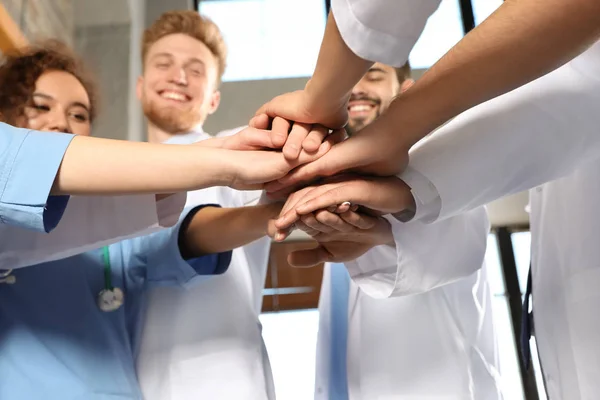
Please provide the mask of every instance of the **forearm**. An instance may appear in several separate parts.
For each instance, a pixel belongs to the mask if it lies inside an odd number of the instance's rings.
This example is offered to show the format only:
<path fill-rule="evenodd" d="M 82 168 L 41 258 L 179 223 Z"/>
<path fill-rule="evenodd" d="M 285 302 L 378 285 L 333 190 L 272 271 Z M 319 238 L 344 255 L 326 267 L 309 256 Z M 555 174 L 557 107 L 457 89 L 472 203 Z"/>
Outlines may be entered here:
<path fill-rule="evenodd" d="M 328 19 L 315 70 L 306 87 L 311 99 L 317 104 L 336 105 L 343 104 L 349 97 L 352 89 L 369 69 L 373 62 L 362 59 L 352 52 L 345 43 L 339 31 L 332 13 L 330 13 Z"/>
<path fill-rule="evenodd" d="M 223 145 L 225 138 L 221 138 L 213 137 L 212 138 L 199 141 L 193 144 L 200 146 L 211 148 L 223 148 Z"/>
<path fill-rule="evenodd" d="M 66 152 L 54 183 L 52 194 L 99 195 L 154 193 L 168 193 L 185 191 L 219 185 L 227 185 L 232 178 L 229 157 L 225 155 L 226 150 L 214 149 L 203 149 L 199 146 L 184 146 L 141 143 L 82 137 L 75 137 Z"/>
<path fill-rule="evenodd" d="M 480 105 L 462 114 L 415 147 L 410 156 L 410 166 L 428 179 L 436 190 L 440 200 L 439 214 L 428 217 L 427 222 L 446 218 L 488 203 L 502 197 L 535 187 L 546 182 L 566 176 L 587 163 L 600 158 L 600 137 L 597 130 L 600 120 L 596 105 L 600 102 L 599 51 L 595 47 L 570 63 L 543 77 L 511 92 Z M 418 188 L 412 188 L 420 199 L 430 198 Z"/>
<path fill-rule="evenodd" d="M 277 217 L 282 204 L 268 204 L 248 207 L 230 208 L 206 207 L 196 214 L 189 225 L 185 234 L 185 245 L 189 253 L 196 257 L 206 254 L 218 253 L 231 250 L 243 246 L 267 235 L 269 221 Z"/>
<path fill-rule="evenodd" d="M 600 37 L 600 2 L 593 0 L 508 0 L 483 23 L 472 31 L 423 75 L 411 89 L 397 99 L 382 119 L 388 121 L 390 126 L 402 127 L 403 138 L 413 144 L 443 123 L 467 109 L 535 79 L 562 65 L 583 51 Z"/>

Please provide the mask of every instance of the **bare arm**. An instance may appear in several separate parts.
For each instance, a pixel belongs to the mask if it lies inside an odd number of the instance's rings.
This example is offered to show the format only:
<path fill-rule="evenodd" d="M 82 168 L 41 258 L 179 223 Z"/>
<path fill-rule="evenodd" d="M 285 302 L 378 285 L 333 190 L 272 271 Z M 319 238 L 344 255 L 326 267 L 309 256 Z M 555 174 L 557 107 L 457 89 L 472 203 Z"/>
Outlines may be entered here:
<path fill-rule="evenodd" d="M 324 105 L 345 106 L 353 88 L 360 80 L 372 65 L 372 61 L 365 60 L 354 54 L 344 41 L 339 31 L 332 13 L 330 13 L 328 19 L 315 70 L 313 76 L 309 81 L 306 87 L 310 99 L 318 106 Z"/>
<path fill-rule="evenodd" d="M 277 217 L 281 208 L 281 204 L 269 204 L 255 206 L 235 208 L 228 208 L 208 207 L 204 208 L 194 215 L 184 235 L 185 253 L 190 257 L 198 257 L 202 255 L 224 252 L 243 246 L 267 235 L 269 221 Z"/>
<path fill-rule="evenodd" d="M 314 154 L 301 153 L 297 160 L 286 160 L 282 153 L 274 151 L 253 150 L 250 144 L 257 143 L 254 139 L 241 139 L 239 134 L 226 139 L 230 141 L 238 140 L 237 148 L 251 148 L 244 151 L 193 145 L 173 145 L 130 142 L 86 137 L 74 137 L 66 151 L 52 188 L 52 194 L 102 195 L 153 193 L 168 193 L 194 190 L 214 186 L 228 186 L 238 189 L 262 187 L 262 183 L 283 177 L 286 173 L 297 166 L 317 159 L 327 152 L 336 138 L 330 135 Z"/>
<path fill-rule="evenodd" d="M 227 185 L 228 179 L 227 170 L 219 171 L 224 165 L 218 161 L 219 150 L 199 147 L 151 144 L 84 137 L 75 137 L 66 152 L 53 187 L 52 194 L 91 194 L 95 195 L 114 194 L 163 193 L 183 191 L 215 185 Z M 180 171 L 197 172 L 184 174 Z"/>
<path fill-rule="evenodd" d="M 402 172 L 408 163 L 408 150 L 417 142 L 445 122 L 471 107 L 504 93 L 508 92 L 557 68 L 579 54 L 600 37 L 600 3 L 596 0 L 508 0 L 483 23 L 467 35 L 408 90 L 396 99 L 385 113 L 367 127 L 335 147 L 321 159 L 294 171 L 284 179 L 267 189 L 273 191 L 302 182 L 308 182 L 319 176 L 327 176 L 347 170 L 377 175 L 394 175 Z"/>
<path fill-rule="evenodd" d="M 385 116 L 387 126 L 394 131 L 389 134 L 402 134 L 412 145 L 440 125 L 463 111 L 533 80 L 559 67 L 579 54 L 600 38 L 600 3 L 596 0 L 507 0 L 483 23 L 472 31 L 424 74 L 409 91 L 395 101 Z"/>

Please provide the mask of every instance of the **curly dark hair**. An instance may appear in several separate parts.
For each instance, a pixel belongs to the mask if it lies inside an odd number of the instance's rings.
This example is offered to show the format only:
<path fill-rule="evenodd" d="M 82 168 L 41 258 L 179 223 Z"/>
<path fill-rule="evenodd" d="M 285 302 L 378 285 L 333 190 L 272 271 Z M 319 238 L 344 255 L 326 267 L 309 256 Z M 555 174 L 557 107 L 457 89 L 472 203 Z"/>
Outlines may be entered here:
<path fill-rule="evenodd" d="M 90 121 L 93 121 L 97 113 L 97 92 L 95 82 L 83 64 L 82 60 L 65 44 L 56 40 L 48 40 L 11 52 L 2 55 L 0 59 L 0 121 L 16 126 L 24 113 L 27 106 L 31 105 L 36 83 L 40 76 L 49 71 L 63 71 L 71 74 L 78 79 L 86 91 L 90 101 Z"/>

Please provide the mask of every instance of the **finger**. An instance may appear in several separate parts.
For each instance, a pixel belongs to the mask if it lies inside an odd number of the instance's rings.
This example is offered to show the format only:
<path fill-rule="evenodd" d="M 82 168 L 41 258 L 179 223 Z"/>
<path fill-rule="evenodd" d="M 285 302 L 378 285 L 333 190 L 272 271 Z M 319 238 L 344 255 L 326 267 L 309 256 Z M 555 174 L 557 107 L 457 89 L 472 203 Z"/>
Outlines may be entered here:
<path fill-rule="evenodd" d="M 333 213 L 331 213 L 325 210 L 320 210 L 313 214 L 316 220 L 322 224 L 327 226 L 332 229 L 333 232 L 350 232 L 353 230 L 353 226 L 349 224 L 345 221 L 339 216 Z"/>
<path fill-rule="evenodd" d="M 275 233 L 273 236 L 273 240 L 280 242 L 284 241 L 294 230 L 297 226 L 297 224 L 294 224 L 284 229 L 279 229 L 273 224 L 274 225 Z"/>
<path fill-rule="evenodd" d="M 334 145 L 323 155 L 311 162 L 300 157 L 300 164 L 307 163 L 296 168 L 276 182 L 269 183 L 269 191 L 278 191 L 288 187 L 309 182 L 317 178 L 330 176 L 344 170 L 355 166 L 360 163 L 368 163 L 368 160 L 359 160 L 357 154 L 352 154 L 354 146 L 347 146 L 350 140 Z M 331 134 L 319 150 L 318 154 L 321 153 L 322 149 L 326 149 Z"/>
<path fill-rule="evenodd" d="M 294 210 L 298 203 L 300 201 L 307 195 L 317 188 L 315 187 L 307 187 L 299 190 L 289 196 L 286 201 L 280 212 L 280 216 L 285 214 L 292 210 Z"/>
<path fill-rule="evenodd" d="M 269 128 L 270 123 L 270 119 L 268 115 L 264 114 L 258 114 L 253 117 L 249 122 L 249 126 L 258 129 L 263 129 L 265 130 Z"/>
<path fill-rule="evenodd" d="M 327 137 L 330 130 L 320 125 L 313 125 L 310 131 L 302 143 L 302 148 L 309 153 L 313 153 L 318 151 L 321 145 Z"/>
<path fill-rule="evenodd" d="M 296 227 L 300 230 L 306 233 L 312 237 L 317 237 L 321 232 L 318 231 L 311 228 L 303 222 L 300 220 L 295 223 Z"/>
<path fill-rule="evenodd" d="M 301 221 L 309 227 L 316 231 L 323 233 L 333 233 L 335 230 L 328 226 L 319 222 L 312 213 L 301 217 L 300 220 Z"/>
<path fill-rule="evenodd" d="M 320 246 L 314 249 L 304 250 L 300 250 L 292 252 L 288 255 L 288 262 L 291 266 L 298 267 L 310 267 L 325 262 L 333 258 L 331 255 L 324 247 Z"/>
<path fill-rule="evenodd" d="M 377 218 L 363 214 L 356 213 L 351 211 L 349 211 L 339 215 L 341 219 L 342 219 L 349 224 L 359 229 L 366 230 L 371 229 L 375 226 L 377 222 Z"/>
<path fill-rule="evenodd" d="M 308 198 L 307 196 L 307 201 L 298 204 L 295 209 L 298 214 L 303 215 L 322 209 L 326 209 L 330 206 L 340 204 L 348 201 L 361 204 L 365 200 L 368 198 L 369 194 L 365 192 L 365 186 L 363 182 L 359 181 L 352 181 L 335 185 L 325 192 L 315 193 Z M 322 187 L 328 186 L 327 184 Z"/>
<path fill-rule="evenodd" d="M 290 235 L 291 231 L 292 230 L 278 230 L 273 237 L 273 240 L 277 242 L 281 242 L 283 241 Z"/>
<path fill-rule="evenodd" d="M 351 207 L 351 203 L 346 201 L 347 202 L 344 202 L 335 207 L 333 212 L 340 214 L 349 211 Z"/>
<path fill-rule="evenodd" d="M 272 134 L 270 131 L 248 127 L 242 131 L 237 134 L 242 136 L 240 136 L 240 140 L 244 145 L 243 147 L 250 149 L 274 149 L 281 148 L 274 144 L 272 138 Z"/>
<path fill-rule="evenodd" d="M 280 213 L 279 218 L 275 221 L 275 225 L 280 229 L 286 229 L 294 223 L 299 220 L 299 216 L 296 210 L 297 205 L 305 202 L 307 198 L 317 197 L 319 193 L 327 190 L 320 186 L 312 186 L 300 190 L 291 195 Z"/>
<path fill-rule="evenodd" d="M 288 138 L 289 130 L 290 132 L 291 123 L 285 119 L 280 117 L 275 117 L 272 122 L 271 127 L 271 139 L 274 145 L 277 145 L 279 149 L 285 145 Z"/>
<path fill-rule="evenodd" d="M 302 149 L 303 142 L 309 134 L 310 130 L 310 125 L 299 123 L 294 123 L 283 148 L 283 152 L 285 157 L 292 160 L 298 158 Z"/>

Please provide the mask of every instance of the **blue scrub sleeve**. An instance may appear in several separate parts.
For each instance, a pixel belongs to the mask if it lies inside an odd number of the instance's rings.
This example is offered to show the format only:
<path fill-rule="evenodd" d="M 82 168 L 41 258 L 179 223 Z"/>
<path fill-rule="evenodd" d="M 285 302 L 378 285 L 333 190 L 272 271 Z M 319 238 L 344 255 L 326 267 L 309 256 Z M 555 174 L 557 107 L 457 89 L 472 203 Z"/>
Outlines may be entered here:
<path fill-rule="evenodd" d="M 30 229 L 41 232 L 50 232 L 57 226 L 66 208 L 69 196 L 49 196 L 64 154 L 74 136 L 70 134 L 32 131 L 13 127 L 0 122 L 0 223 Z"/>
<path fill-rule="evenodd" d="M 196 278 L 204 276 L 222 274 L 228 269 L 232 256 L 232 251 L 214 254 L 210 254 L 195 258 L 188 258 L 185 250 L 181 245 L 181 236 L 186 229 L 194 215 L 203 208 L 208 206 L 219 207 L 218 205 L 204 204 L 184 211 L 179 223 L 172 228 L 161 231 L 148 236 L 131 240 L 136 248 L 132 254 L 144 254 L 147 264 L 147 283 L 151 285 L 163 286 L 168 285 L 186 285 Z"/>

